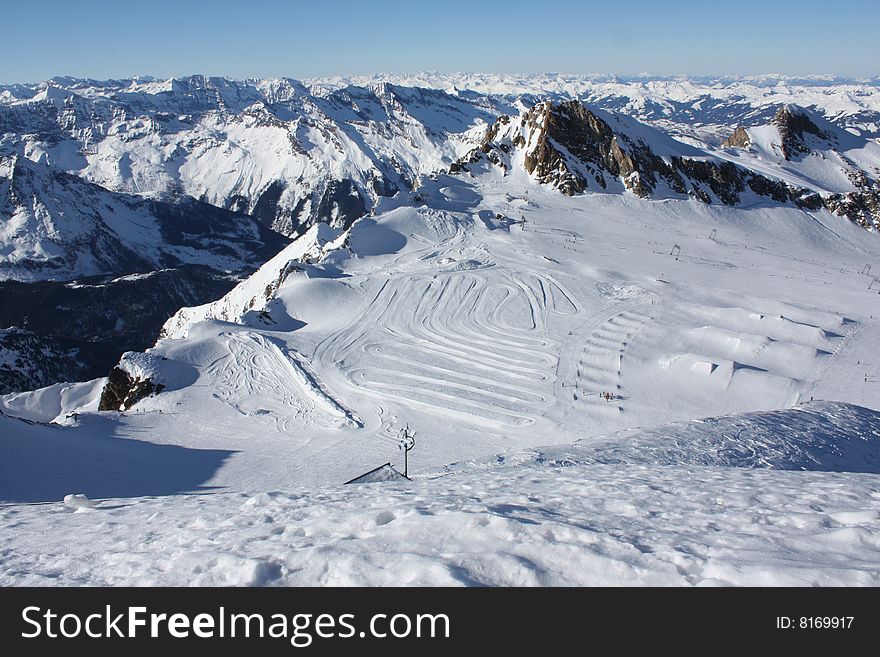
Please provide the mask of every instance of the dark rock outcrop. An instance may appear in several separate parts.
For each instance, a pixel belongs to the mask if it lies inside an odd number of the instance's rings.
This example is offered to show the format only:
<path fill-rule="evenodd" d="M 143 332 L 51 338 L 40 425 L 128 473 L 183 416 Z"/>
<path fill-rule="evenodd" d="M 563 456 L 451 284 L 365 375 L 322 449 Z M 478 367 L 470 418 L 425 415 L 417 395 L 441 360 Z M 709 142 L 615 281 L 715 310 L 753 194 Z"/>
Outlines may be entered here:
<path fill-rule="evenodd" d="M 876 185 L 875 189 L 837 194 L 821 197 L 821 201 L 825 208 L 831 212 L 848 218 L 865 228 L 880 229 L 880 188 Z"/>
<path fill-rule="evenodd" d="M 160 393 L 164 387 L 162 384 L 154 384 L 149 378 L 144 380 L 134 377 L 124 370 L 118 367 L 114 367 L 109 374 L 107 383 L 103 389 L 99 403 L 99 411 L 113 410 L 120 411 L 128 409 L 143 399 L 151 395 Z"/>
<path fill-rule="evenodd" d="M 794 105 L 785 105 L 778 110 L 772 121 L 780 133 L 782 154 L 785 160 L 791 160 L 794 155 L 810 153 L 810 149 L 805 142 L 805 135 L 810 134 L 823 139 L 831 139 L 832 135 L 825 132 L 818 127 L 802 109 Z"/>

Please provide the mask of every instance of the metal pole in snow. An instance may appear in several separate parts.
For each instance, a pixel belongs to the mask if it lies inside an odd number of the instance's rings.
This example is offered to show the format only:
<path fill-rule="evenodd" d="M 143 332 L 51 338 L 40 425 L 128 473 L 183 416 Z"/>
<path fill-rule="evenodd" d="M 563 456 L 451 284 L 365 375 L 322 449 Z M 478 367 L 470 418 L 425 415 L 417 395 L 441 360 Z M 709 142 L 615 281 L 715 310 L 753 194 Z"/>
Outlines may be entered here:
<path fill-rule="evenodd" d="M 408 478 L 408 452 L 414 448 L 415 442 L 415 433 L 410 433 L 410 429 L 408 425 L 398 433 L 399 444 L 399 448 L 404 451 L 405 467 L 404 476 Z"/>

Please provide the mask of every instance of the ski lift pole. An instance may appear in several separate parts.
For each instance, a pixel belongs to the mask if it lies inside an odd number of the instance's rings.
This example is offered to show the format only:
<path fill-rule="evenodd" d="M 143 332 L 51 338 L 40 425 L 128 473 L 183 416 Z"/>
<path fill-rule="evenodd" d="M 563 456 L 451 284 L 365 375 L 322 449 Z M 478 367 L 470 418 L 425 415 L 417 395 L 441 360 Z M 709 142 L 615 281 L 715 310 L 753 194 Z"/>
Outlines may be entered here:
<path fill-rule="evenodd" d="M 399 433 L 398 433 L 399 447 L 404 453 L 405 464 L 404 465 L 404 476 L 408 478 L 408 453 L 415 447 L 415 432 L 411 433 L 408 424 L 405 428 L 401 429 Z"/>

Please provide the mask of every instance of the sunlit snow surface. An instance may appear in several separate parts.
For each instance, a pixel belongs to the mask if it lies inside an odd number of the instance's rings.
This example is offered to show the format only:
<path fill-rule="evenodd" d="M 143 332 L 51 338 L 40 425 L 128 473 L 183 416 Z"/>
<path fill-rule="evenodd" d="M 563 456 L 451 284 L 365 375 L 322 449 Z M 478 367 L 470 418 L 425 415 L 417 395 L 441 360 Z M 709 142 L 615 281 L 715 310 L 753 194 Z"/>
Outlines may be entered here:
<path fill-rule="evenodd" d="M 33 585 L 460 585 L 877 585 L 880 526 L 880 486 L 875 475 L 790 472 L 713 467 L 618 465 L 548 467 L 519 465 L 474 471 L 406 484 L 379 484 L 254 494 L 233 493 L 113 500 L 78 511 L 60 504 L 0 507 L 1 584 Z"/>
<path fill-rule="evenodd" d="M 172 317 L 156 349 L 124 358 L 121 366 L 167 387 L 123 414 L 94 411 L 96 384 L 1 399 L 4 412 L 60 425 L 43 427 L 4 417 L 0 439 L 0 533 L 0 582 L 7 584 L 878 584 L 880 575 L 880 481 L 877 452 L 880 366 L 876 358 L 880 298 L 861 271 L 880 254 L 877 236 L 839 218 L 779 207 L 719 208 L 688 201 L 653 202 L 606 194 L 567 198 L 533 184 L 521 173 L 501 180 L 480 172 L 477 178 L 428 180 L 416 197 L 392 199 L 346 233 L 316 227 L 220 301 Z M 342 487 L 342 483 L 386 462 L 402 467 L 396 436 L 405 423 L 417 433 L 408 468 L 414 482 Z M 61 502 L 67 494 L 84 494 L 99 504 L 74 507 Z"/>

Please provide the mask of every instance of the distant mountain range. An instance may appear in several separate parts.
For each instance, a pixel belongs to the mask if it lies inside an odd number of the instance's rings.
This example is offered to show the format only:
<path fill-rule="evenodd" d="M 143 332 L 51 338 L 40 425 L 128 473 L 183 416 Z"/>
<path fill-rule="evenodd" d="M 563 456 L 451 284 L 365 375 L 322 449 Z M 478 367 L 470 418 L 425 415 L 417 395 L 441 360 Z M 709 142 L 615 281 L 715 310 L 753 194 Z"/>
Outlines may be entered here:
<path fill-rule="evenodd" d="M 233 80 L 200 76 L 162 80 L 143 78 L 103 81 L 57 78 L 37 84 L 0 85 L 0 280 L 47 286 L 95 276 L 102 286 L 132 274 L 166 273 L 140 280 L 152 300 L 141 326 L 120 307 L 125 297 L 103 295 L 113 327 L 100 322 L 74 336 L 49 335 L 35 315 L 5 310 L 0 317 L 0 392 L 96 372 L 95 367 L 70 367 L 46 376 L 40 358 L 94 360 L 59 337 L 86 345 L 110 341 L 113 350 L 145 348 L 163 321 L 180 307 L 211 302 L 297 236 L 319 222 L 344 231 L 385 199 L 411 193 L 437 174 L 519 176 L 569 195 L 611 193 L 741 207 L 777 205 L 844 216 L 872 231 L 880 225 L 880 81 L 817 77 L 680 78 L 546 75 L 528 76 L 418 74 L 311 80 Z M 58 295 L 52 295 L 55 311 L 82 315 L 84 296 Z M 135 331 L 137 341 L 118 340 L 117 331 Z M 161 302 L 150 286 L 162 280 Z"/>
<path fill-rule="evenodd" d="M 554 106 L 574 99 L 602 115 L 613 130 L 635 132 L 634 144 L 643 139 L 662 159 L 683 152 L 691 159 L 729 159 L 768 178 L 784 180 L 789 186 L 827 195 L 874 190 L 878 174 L 877 139 L 880 135 L 880 88 L 876 80 L 757 78 L 618 78 L 598 76 L 422 76 L 298 81 L 287 79 L 237 81 L 199 76 L 167 80 L 137 79 L 101 82 L 60 77 L 40 84 L 0 87 L 0 151 L 64 170 L 119 193 L 188 195 L 220 208 L 250 215 L 268 227 L 288 235 L 298 235 L 318 220 L 343 228 L 375 206 L 378 199 L 417 187 L 419 177 L 445 170 L 484 144 L 487 130 L 502 116 L 518 117 L 549 100 Z M 782 107 L 824 126 L 794 160 L 772 146 Z M 737 128 L 767 133 L 763 151 L 722 147 Z"/>

